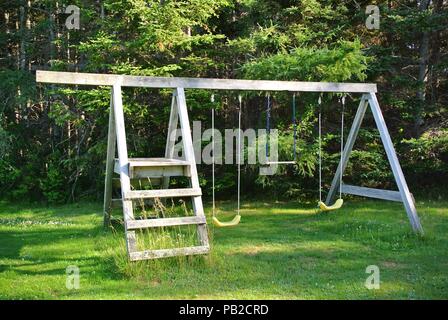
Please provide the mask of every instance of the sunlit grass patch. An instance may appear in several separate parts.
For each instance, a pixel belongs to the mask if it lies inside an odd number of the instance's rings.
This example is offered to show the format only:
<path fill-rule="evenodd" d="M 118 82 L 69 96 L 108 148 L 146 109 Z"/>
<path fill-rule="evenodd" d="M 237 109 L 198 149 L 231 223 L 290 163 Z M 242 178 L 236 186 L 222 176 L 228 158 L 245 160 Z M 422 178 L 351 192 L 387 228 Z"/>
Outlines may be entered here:
<path fill-rule="evenodd" d="M 349 200 L 340 211 L 329 213 L 314 213 L 315 203 L 283 202 L 245 202 L 241 212 L 242 220 L 238 226 L 230 228 L 217 228 L 209 223 L 209 236 L 212 247 L 209 255 L 130 262 L 127 257 L 123 225 L 118 223 L 106 230 L 102 227 L 101 204 L 77 204 L 49 208 L 0 204 L 0 239 L 0 298 L 89 299 L 261 299 L 391 299 L 446 298 L 448 294 L 448 217 L 447 202 L 425 202 L 418 209 L 426 233 L 423 238 L 412 234 L 405 211 L 400 204 L 377 201 Z M 195 226 L 190 230 L 177 227 L 137 231 L 138 249 L 146 249 L 190 245 L 197 242 Z M 169 201 L 153 206 L 141 206 L 135 213 L 136 219 L 193 215 L 190 204 Z M 369 291 L 364 285 L 368 265 L 377 265 L 381 272 L 381 289 Z M 66 269 L 70 264 L 80 268 L 80 289 L 71 291 L 66 288 Z M 234 217 L 236 202 L 226 201 L 217 203 L 219 217 L 223 219 Z M 205 206 L 205 212 L 210 223 L 211 215 L 210 206 Z"/>

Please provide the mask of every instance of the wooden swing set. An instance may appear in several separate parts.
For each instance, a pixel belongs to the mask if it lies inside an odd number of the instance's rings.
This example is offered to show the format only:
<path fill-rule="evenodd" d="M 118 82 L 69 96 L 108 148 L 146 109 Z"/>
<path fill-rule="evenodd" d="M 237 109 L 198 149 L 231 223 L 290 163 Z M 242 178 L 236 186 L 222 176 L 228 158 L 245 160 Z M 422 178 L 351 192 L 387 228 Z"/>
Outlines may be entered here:
<path fill-rule="evenodd" d="M 158 77 L 42 71 L 36 71 L 36 81 L 43 83 L 96 86 L 111 86 L 111 91 L 106 170 L 104 201 L 104 219 L 105 225 L 109 224 L 112 205 L 112 191 L 113 173 L 119 174 L 121 190 L 121 200 L 123 211 L 127 251 L 130 261 L 169 257 L 181 255 L 207 254 L 210 249 L 206 221 L 202 201 L 202 193 L 199 183 L 184 89 L 237 90 L 263 91 L 315 92 L 347 93 L 362 94 L 358 108 L 345 145 L 341 145 L 341 159 L 325 201 L 320 200 L 319 205 L 324 211 L 342 207 L 342 193 L 393 201 L 403 203 L 413 231 L 423 235 L 423 230 L 418 217 L 413 196 L 410 192 L 397 157 L 376 96 L 377 84 L 283 81 L 190 78 Z M 173 92 L 168 128 L 168 133 L 164 158 L 128 158 L 121 87 L 172 88 Z M 368 106 L 372 112 L 392 171 L 399 191 L 376 189 L 343 184 L 342 177 Z M 137 250 L 135 230 L 179 225 L 197 225 L 199 246 L 152 250 Z M 135 219 L 133 212 L 133 201 L 140 199 L 169 198 L 175 197 L 191 197 L 193 206 L 194 216 L 187 217 L 144 219 Z M 161 188 L 153 190 L 131 190 L 131 185 L 135 180 L 148 179 L 160 182 Z M 175 176 L 187 176 L 190 181 L 190 188 L 169 189 L 170 178 Z M 183 152 L 183 159 L 174 159 L 174 148 L 178 123 L 180 124 Z M 214 216 L 216 225 L 236 225 L 240 220 L 238 200 L 238 215 L 229 223 L 221 222 Z M 335 204 L 331 203 L 339 190 L 340 197 Z M 240 101 L 239 122 L 241 127 L 241 99 Z M 114 157 L 117 148 L 118 158 Z"/>

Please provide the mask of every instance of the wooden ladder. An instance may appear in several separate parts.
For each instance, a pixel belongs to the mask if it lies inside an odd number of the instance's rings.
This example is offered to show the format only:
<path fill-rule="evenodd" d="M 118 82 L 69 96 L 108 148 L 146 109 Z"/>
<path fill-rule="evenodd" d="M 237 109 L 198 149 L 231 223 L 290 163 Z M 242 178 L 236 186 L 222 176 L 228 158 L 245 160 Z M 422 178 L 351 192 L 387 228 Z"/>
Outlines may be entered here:
<path fill-rule="evenodd" d="M 112 205 L 117 200 L 112 198 L 113 176 L 114 172 L 120 175 L 121 201 L 123 210 L 127 252 L 131 261 L 169 257 L 183 255 L 208 254 L 209 248 L 207 226 L 202 203 L 202 193 L 199 183 L 184 90 L 183 88 L 175 88 L 173 93 L 165 154 L 165 158 L 128 158 L 126 140 L 121 90 L 121 86 L 118 82 L 112 86 L 107 155 L 104 203 L 104 222 L 107 227 L 110 222 L 110 216 Z M 141 251 L 137 249 L 135 230 L 141 229 L 184 225 L 197 225 L 198 246 Z M 175 197 L 191 197 L 193 206 L 194 216 L 169 218 L 162 218 L 138 220 L 134 218 L 133 209 L 133 201 L 137 199 L 172 198 Z M 169 189 L 169 181 L 171 176 L 185 176 L 189 178 L 190 188 Z M 131 185 L 141 179 L 151 180 L 152 184 L 160 184 L 162 189 L 148 190 L 131 190 Z M 177 126 L 179 119 L 184 159 L 174 159 L 174 148 L 177 132 Z M 115 159 L 115 142 L 118 150 L 118 159 Z"/>

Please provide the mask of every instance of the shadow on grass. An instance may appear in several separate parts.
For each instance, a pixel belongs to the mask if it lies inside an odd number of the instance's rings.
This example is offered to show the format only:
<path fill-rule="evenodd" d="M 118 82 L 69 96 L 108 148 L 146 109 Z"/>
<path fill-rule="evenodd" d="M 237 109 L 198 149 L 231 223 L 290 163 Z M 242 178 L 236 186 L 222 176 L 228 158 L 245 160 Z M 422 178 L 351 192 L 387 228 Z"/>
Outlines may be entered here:
<path fill-rule="evenodd" d="M 0 230 L 0 237 L 2 245 L 0 249 L 0 260 L 9 262 L 0 264 L 0 272 L 6 272 L 11 271 L 18 274 L 29 275 L 65 275 L 66 267 L 70 265 L 82 266 L 84 270 L 94 269 L 103 270 L 105 271 L 98 274 L 105 278 L 112 279 L 116 279 L 117 275 L 113 272 L 113 268 L 107 265 L 103 256 L 92 254 L 85 254 L 83 247 L 85 243 L 100 238 L 105 234 L 104 230 L 101 226 L 85 229 L 81 229 L 76 225 L 71 226 L 59 227 L 46 227 L 38 226 L 39 231 L 30 227 L 24 228 L 15 228 L 10 231 Z"/>
<path fill-rule="evenodd" d="M 254 298 L 259 297 L 356 298 L 370 298 L 376 295 L 363 287 L 366 265 L 377 264 L 381 267 L 385 290 L 376 294 L 384 298 L 391 297 L 410 298 L 410 292 L 417 290 L 416 297 L 446 297 L 448 289 L 445 272 L 448 262 L 446 251 L 448 247 L 447 217 L 432 216 L 433 209 L 427 213 L 429 236 L 419 238 L 412 234 L 404 210 L 400 204 L 381 205 L 376 202 L 348 202 L 341 211 L 315 214 L 314 204 L 286 203 L 265 204 L 251 203 L 243 207 L 241 224 L 234 228 L 219 229 L 209 226 L 213 247 L 209 257 L 190 257 L 183 260 L 171 259 L 133 263 L 127 261 L 122 224 L 114 225 L 115 232 L 103 230 L 99 216 L 87 219 L 91 212 L 89 207 L 84 211 L 76 209 L 75 224 L 67 226 L 0 226 L 0 260 L 7 262 L 0 265 L 0 272 L 12 272 L 22 275 L 64 275 L 66 266 L 70 264 L 80 265 L 85 269 L 94 270 L 98 278 L 113 280 L 123 279 L 142 290 L 148 298 L 221 297 Z M 38 217 L 72 217 L 64 210 L 51 209 L 50 213 L 40 212 Z M 234 214 L 232 204 L 228 203 L 220 207 L 223 217 Z M 110 288 L 105 287 L 103 291 L 112 293 L 112 283 Z M 33 256 L 27 255 L 31 245 Z M 87 243 L 90 247 L 89 252 L 84 247 Z M 126 293 L 124 284 L 120 292 Z"/>

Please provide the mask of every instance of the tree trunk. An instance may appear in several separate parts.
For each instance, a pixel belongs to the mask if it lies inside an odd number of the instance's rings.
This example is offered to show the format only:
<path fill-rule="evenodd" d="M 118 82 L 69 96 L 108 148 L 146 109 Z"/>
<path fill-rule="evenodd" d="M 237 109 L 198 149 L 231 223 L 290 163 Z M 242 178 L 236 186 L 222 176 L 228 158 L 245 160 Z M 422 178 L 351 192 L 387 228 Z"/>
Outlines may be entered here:
<path fill-rule="evenodd" d="M 421 35 L 419 55 L 419 67 L 418 78 L 417 78 L 419 86 L 418 88 L 417 95 L 418 102 L 416 116 L 414 124 L 414 130 L 417 137 L 421 135 L 421 127 L 423 123 L 423 119 L 422 115 L 425 107 L 426 94 L 428 75 L 429 49 L 430 35 L 428 31 L 423 31 Z M 428 10 L 431 0 L 422 0 L 418 9 L 422 12 Z"/>
<path fill-rule="evenodd" d="M 437 30 L 432 33 L 430 45 L 431 49 L 430 60 L 430 66 L 436 66 L 440 63 L 441 59 L 441 48 L 442 38 L 441 36 L 442 30 Z M 429 81 L 431 96 L 431 104 L 435 105 L 438 103 L 439 93 L 440 77 L 440 73 L 437 69 L 432 67 L 430 71 Z M 434 4 L 434 14 L 436 15 L 440 14 L 443 10 L 444 0 L 437 0 Z"/>
<path fill-rule="evenodd" d="M 20 33 L 20 43 L 19 64 L 19 68 L 22 72 L 26 70 L 26 44 L 27 30 L 28 14 L 28 10 L 26 7 L 22 6 L 20 8 L 20 19 L 19 23 Z"/>

